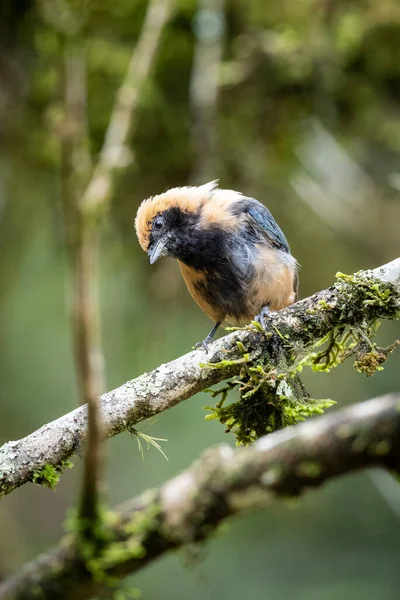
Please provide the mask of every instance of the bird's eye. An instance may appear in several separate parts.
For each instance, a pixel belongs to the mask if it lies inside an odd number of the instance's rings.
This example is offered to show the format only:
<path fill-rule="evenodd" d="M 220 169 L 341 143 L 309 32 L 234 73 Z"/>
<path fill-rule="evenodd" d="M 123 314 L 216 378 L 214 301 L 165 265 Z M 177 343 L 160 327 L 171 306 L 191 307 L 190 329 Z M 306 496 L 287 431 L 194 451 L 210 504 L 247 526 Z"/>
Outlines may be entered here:
<path fill-rule="evenodd" d="M 153 225 L 154 229 L 159 231 L 163 228 L 164 222 L 163 218 L 160 216 L 154 219 Z"/>

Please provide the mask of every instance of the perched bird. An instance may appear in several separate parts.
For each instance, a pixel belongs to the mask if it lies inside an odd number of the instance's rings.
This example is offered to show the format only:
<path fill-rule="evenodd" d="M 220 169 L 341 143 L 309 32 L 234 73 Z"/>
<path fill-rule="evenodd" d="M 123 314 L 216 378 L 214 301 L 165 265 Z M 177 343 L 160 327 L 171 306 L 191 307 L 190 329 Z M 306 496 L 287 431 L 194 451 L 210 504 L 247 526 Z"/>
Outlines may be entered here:
<path fill-rule="evenodd" d="M 297 298 L 298 281 L 296 260 L 291 254 L 287 240 L 268 209 L 263 204 L 236 191 L 220 189 L 216 180 L 198 187 L 180 187 L 172 189 L 143 201 L 136 214 L 135 227 L 139 242 L 143 250 L 148 254 L 151 265 L 161 257 L 168 255 L 177 259 L 184 279 L 190 294 L 203 311 L 215 322 L 214 326 L 202 343 L 195 345 L 207 348 L 219 326 L 223 323 L 244 324 L 255 318 L 263 325 L 270 311 L 275 311 L 294 303 Z"/>

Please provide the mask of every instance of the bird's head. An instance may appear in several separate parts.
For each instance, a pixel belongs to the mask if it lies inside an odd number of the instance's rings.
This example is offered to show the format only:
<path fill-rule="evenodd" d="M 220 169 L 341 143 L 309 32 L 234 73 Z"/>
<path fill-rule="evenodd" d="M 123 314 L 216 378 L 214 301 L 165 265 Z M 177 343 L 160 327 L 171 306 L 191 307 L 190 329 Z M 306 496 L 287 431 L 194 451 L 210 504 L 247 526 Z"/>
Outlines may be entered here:
<path fill-rule="evenodd" d="M 228 218 L 228 214 L 224 209 L 224 204 L 229 205 L 232 201 L 232 193 L 218 189 L 217 181 L 213 181 L 201 186 L 181 187 L 172 189 L 143 201 L 139 208 L 136 216 L 135 225 L 137 236 L 142 249 L 147 252 L 151 265 L 161 257 L 168 255 L 181 259 L 184 252 L 194 243 L 194 232 L 208 229 L 216 223 L 223 223 L 224 217 Z M 210 202 L 213 196 L 219 199 L 218 203 Z"/>

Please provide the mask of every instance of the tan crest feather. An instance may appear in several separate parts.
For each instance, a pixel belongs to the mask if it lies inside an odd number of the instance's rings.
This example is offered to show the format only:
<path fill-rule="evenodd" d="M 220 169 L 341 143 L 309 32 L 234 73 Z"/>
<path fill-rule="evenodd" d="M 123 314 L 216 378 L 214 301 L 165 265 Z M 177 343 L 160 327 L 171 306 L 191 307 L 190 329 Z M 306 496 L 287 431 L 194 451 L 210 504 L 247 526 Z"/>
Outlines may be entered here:
<path fill-rule="evenodd" d="M 161 194 L 149 198 L 143 201 L 138 209 L 135 221 L 135 228 L 140 245 L 143 250 L 147 252 L 149 245 L 149 240 L 152 226 L 152 222 L 155 216 L 170 208 L 179 207 L 182 211 L 193 212 L 197 210 L 208 201 L 218 189 L 218 180 L 215 180 L 200 186 L 189 186 L 172 188 Z"/>

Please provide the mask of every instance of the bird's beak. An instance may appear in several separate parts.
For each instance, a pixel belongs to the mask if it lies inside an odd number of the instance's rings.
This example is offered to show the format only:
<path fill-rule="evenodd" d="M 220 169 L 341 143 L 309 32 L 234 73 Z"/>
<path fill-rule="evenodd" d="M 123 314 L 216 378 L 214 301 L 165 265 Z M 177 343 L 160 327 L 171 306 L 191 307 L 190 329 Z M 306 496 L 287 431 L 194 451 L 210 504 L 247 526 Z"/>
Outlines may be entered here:
<path fill-rule="evenodd" d="M 167 255 L 168 251 L 167 246 L 167 238 L 161 238 L 158 242 L 150 247 L 148 251 L 149 260 L 151 265 L 155 263 L 160 257 Z"/>

